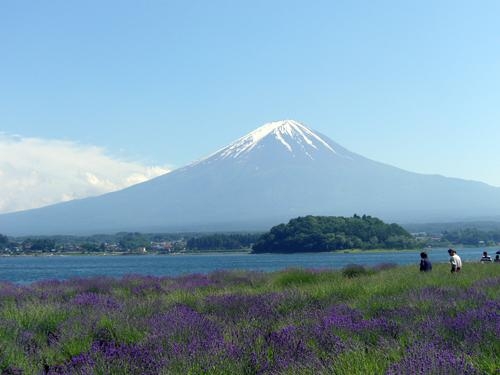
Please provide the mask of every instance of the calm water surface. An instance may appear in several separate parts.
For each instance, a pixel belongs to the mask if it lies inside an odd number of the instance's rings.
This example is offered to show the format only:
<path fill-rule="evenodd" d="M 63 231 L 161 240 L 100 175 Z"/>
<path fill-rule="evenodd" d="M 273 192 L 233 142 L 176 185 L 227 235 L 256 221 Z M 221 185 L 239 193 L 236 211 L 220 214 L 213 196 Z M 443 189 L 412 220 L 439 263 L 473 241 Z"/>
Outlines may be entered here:
<path fill-rule="evenodd" d="M 65 279 L 77 277 L 88 277 L 104 275 L 111 277 L 119 277 L 129 274 L 136 274 L 160 276 L 176 276 L 185 274 L 200 273 L 204 274 L 219 270 L 227 270 L 236 269 L 262 271 L 268 272 L 293 267 L 320 269 L 325 268 L 338 269 L 352 263 L 370 266 L 384 263 L 413 264 L 418 267 L 420 251 L 406 251 L 402 252 L 381 252 L 348 254 L 344 253 L 282 254 L 242 254 L 163 255 L 111 256 L 56 256 L 34 257 L 30 256 L 10 257 L 0 257 L 0 280 L 23 284 L 49 279 Z M 458 253 L 464 262 L 478 262 L 484 249 L 476 248 L 457 248 Z M 447 248 L 436 248 L 428 251 L 432 263 L 448 262 Z M 490 255 L 494 255 L 497 249 L 487 249 Z"/>

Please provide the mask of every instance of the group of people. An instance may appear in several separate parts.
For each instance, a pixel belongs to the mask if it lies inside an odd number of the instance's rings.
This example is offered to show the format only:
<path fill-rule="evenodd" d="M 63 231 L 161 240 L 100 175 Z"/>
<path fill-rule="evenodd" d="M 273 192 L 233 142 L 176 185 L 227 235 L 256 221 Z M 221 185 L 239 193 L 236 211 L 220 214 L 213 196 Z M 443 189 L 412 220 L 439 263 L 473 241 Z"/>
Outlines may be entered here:
<path fill-rule="evenodd" d="M 451 273 L 461 272 L 460 271 L 462 267 L 462 261 L 460 257 L 455 250 L 450 248 L 448 251 L 449 257 L 450 255 L 449 261 L 451 265 Z M 420 255 L 421 258 L 420 263 L 420 271 L 426 272 L 432 270 L 432 264 L 428 257 L 428 254 L 425 252 L 421 252 Z M 482 262 L 500 262 L 500 254 L 497 254 L 493 261 L 485 250 L 481 259 L 479 260 Z"/>
<path fill-rule="evenodd" d="M 460 257 L 455 250 L 450 248 L 447 253 L 450 255 L 451 273 L 459 272 L 462 267 L 462 262 Z M 420 263 L 420 271 L 426 272 L 432 270 L 432 264 L 428 257 L 428 254 L 425 252 L 421 252 L 420 255 L 421 258 Z"/>

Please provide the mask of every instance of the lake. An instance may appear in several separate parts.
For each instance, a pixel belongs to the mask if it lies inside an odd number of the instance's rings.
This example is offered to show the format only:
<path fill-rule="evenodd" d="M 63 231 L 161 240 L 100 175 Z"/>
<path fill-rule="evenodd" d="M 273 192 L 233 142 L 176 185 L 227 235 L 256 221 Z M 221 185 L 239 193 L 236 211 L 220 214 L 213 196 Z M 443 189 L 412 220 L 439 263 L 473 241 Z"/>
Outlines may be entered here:
<path fill-rule="evenodd" d="M 160 276 L 176 276 L 185 274 L 200 273 L 205 274 L 218 270 L 232 270 L 237 269 L 269 272 L 287 268 L 298 267 L 313 269 L 338 269 L 353 263 L 368 266 L 373 266 L 384 263 L 393 263 L 402 265 L 413 264 L 418 267 L 420 250 L 398 252 L 334 253 L 262 254 L 229 253 L 186 255 L 163 255 L 97 256 L 86 255 L 78 256 L 37 256 L 0 257 L 0 281 L 7 281 L 22 284 L 28 284 L 36 281 L 50 279 L 67 279 L 77 277 L 107 276 L 112 277 L 119 277 L 129 274 L 136 274 Z M 456 248 L 464 263 L 478 262 L 484 249 L 480 248 Z M 447 248 L 435 248 L 428 251 L 432 263 L 448 262 Z M 498 248 L 486 249 L 493 257 Z"/>

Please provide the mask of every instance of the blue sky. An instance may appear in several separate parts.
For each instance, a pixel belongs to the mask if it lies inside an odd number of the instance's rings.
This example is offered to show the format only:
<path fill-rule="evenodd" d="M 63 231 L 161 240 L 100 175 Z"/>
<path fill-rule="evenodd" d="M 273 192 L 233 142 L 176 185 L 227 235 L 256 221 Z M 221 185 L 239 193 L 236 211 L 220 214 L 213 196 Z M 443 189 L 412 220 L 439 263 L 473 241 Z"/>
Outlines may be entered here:
<path fill-rule="evenodd" d="M 131 177 L 126 168 L 128 162 L 141 181 L 165 170 L 181 166 L 209 154 L 266 122 L 283 119 L 295 119 L 326 135 L 355 153 L 412 171 L 478 180 L 500 187 L 500 30 L 498 1 L 252 1 L 21 1 L 1 1 L 0 7 L 0 179 L 23 180 L 27 199 L 41 180 L 60 187 L 59 195 L 77 197 L 66 184 L 61 167 L 70 169 L 81 150 L 94 150 L 106 165 L 111 159 L 123 166 L 122 180 Z M 34 142 L 45 146 L 30 160 L 26 159 L 16 175 L 23 147 Z M 96 158 L 93 165 L 79 167 L 102 182 L 107 169 Z M 60 146 L 76 151 L 65 166 L 55 163 Z M 46 163 L 46 179 L 39 175 L 41 162 Z M 24 181 L 38 173 L 38 183 Z M 144 172 L 141 168 L 159 168 L 157 173 Z M 123 186 L 110 178 L 106 181 L 118 188 Z M 51 165 L 60 172 L 51 175 Z M 13 209 L 4 202 L 4 211 Z"/>

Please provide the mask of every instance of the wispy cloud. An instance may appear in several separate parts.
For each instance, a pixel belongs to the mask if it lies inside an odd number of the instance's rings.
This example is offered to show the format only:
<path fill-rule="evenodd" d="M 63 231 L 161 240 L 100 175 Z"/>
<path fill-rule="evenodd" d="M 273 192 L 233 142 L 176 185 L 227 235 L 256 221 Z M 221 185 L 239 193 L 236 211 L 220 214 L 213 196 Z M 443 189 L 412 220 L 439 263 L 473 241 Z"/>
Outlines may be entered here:
<path fill-rule="evenodd" d="M 21 137 L 0 133 L 0 213 L 10 212 L 38 207 L 64 201 L 98 195 L 117 190 L 154 178 L 169 171 L 167 167 L 157 166 L 146 166 L 138 162 L 132 162 L 120 160 L 107 155 L 104 149 L 95 146 L 83 145 L 74 142 Z"/>

